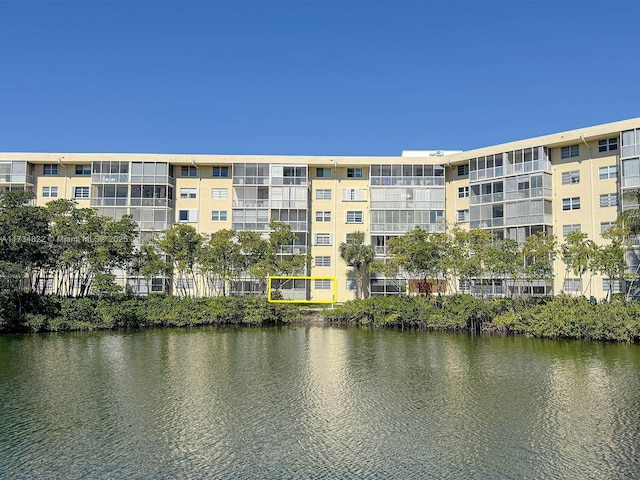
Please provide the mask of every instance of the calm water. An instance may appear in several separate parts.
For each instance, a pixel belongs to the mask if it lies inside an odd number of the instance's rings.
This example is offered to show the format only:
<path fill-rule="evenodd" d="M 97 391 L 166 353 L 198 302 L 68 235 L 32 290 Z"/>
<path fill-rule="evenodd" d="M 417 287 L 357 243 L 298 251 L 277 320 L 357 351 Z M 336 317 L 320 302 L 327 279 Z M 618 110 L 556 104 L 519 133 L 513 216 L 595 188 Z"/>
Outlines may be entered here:
<path fill-rule="evenodd" d="M 293 478 L 461 478 L 465 479 L 536 478 L 589 479 L 640 478 L 640 346 L 406 332 L 375 331 L 311 326 L 264 329 L 206 329 L 0 337 L 0 479 Z"/>

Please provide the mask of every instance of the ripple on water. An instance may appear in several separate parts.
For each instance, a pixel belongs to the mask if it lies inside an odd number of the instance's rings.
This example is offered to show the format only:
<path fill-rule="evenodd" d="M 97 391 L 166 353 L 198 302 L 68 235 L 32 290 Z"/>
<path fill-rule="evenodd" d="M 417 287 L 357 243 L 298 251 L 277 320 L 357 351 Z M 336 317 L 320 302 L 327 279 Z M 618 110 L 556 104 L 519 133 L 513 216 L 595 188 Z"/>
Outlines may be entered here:
<path fill-rule="evenodd" d="M 639 478 L 640 353 L 629 346 L 553 342 L 405 332 L 383 332 L 313 327 L 309 328 L 166 331 L 126 335 L 104 334 L 27 338 L 14 343 L 0 337 L 0 349 L 11 358 L 8 371 L 0 371 L 0 478 L 18 479 L 77 478 L 232 478 L 370 478 L 374 479 L 415 478 Z"/>

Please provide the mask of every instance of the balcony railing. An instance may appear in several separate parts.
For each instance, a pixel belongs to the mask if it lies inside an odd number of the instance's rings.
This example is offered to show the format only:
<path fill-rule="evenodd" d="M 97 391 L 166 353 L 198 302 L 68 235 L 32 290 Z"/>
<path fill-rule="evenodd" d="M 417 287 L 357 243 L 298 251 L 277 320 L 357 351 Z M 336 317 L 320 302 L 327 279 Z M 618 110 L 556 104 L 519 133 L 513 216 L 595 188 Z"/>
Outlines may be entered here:
<path fill-rule="evenodd" d="M 551 162 L 547 160 L 534 160 L 536 161 L 517 163 L 510 165 L 498 166 L 472 171 L 470 171 L 470 182 L 499 177 L 539 171 L 551 172 L 552 170 Z"/>
<path fill-rule="evenodd" d="M 102 173 L 100 174 L 92 174 L 91 179 L 92 183 L 129 183 L 129 173 L 116 174 L 118 173 Z"/>
<path fill-rule="evenodd" d="M 402 210 L 443 210 L 445 207 L 445 201 L 416 201 L 412 200 L 392 201 L 380 201 L 382 200 L 374 201 L 370 201 L 370 208 L 379 210 L 383 209 Z"/>

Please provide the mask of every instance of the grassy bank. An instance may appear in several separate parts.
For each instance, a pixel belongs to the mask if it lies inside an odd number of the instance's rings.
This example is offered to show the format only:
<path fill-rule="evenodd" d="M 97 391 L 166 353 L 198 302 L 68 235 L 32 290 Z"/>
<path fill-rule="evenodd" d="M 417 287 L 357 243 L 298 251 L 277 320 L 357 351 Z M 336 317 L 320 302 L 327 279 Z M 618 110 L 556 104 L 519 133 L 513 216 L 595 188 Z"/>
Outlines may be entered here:
<path fill-rule="evenodd" d="M 89 298 L 62 298 L 30 294 L 23 294 L 12 302 L 0 304 L 0 333 L 31 332 L 44 332 L 130 328 L 161 327 L 178 327 L 200 325 L 271 325 L 291 322 L 297 314 L 295 307 L 269 304 L 263 299 L 244 297 L 184 298 L 162 296 L 136 297 L 120 297 L 103 299 Z"/>
<path fill-rule="evenodd" d="M 616 300 L 612 303 L 592 304 L 584 298 L 564 297 L 521 299 L 479 299 L 464 294 L 447 297 L 375 297 L 363 300 L 350 301 L 325 314 L 329 321 L 384 327 L 413 327 L 437 330 L 456 331 L 477 331 L 506 334 L 519 334 L 540 337 L 636 342 L 640 341 L 640 303 Z"/>

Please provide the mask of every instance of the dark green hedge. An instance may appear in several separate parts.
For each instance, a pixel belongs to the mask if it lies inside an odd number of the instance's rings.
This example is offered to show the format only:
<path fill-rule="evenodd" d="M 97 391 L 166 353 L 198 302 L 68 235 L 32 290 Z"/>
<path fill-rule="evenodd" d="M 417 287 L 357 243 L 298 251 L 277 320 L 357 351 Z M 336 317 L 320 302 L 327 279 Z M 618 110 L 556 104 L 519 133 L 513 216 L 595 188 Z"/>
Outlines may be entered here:
<path fill-rule="evenodd" d="M 102 299 L 90 298 L 62 298 L 29 294 L 25 294 L 4 302 L 0 308 L 0 332 L 35 332 L 169 326 L 176 327 L 196 325 L 231 324 L 260 325 L 270 325 L 290 322 L 296 317 L 296 309 L 291 306 L 270 304 L 263 299 L 247 297 L 183 298 L 165 296 L 133 297 L 123 297 Z"/>
<path fill-rule="evenodd" d="M 326 317 L 332 321 L 387 327 L 416 327 L 436 330 L 459 331 L 479 331 L 508 334 L 521 334 L 539 337 L 621 341 L 636 342 L 640 340 L 640 302 L 628 302 L 618 299 L 611 303 L 592 304 L 586 299 L 566 296 L 528 299 L 517 298 L 491 299 L 485 300 L 465 295 L 455 295 L 446 297 L 374 297 L 363 300 L 353 300 L 326 312 Z"/>

